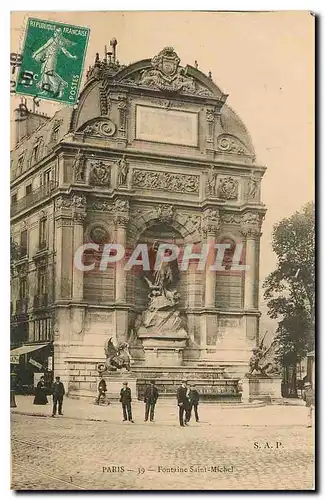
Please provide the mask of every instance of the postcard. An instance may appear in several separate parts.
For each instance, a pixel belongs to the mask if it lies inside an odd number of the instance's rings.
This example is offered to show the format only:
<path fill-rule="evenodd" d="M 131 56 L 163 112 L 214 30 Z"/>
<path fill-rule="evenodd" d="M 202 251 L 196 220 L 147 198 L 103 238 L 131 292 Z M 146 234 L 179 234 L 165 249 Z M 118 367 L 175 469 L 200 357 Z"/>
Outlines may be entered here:
<path fill-rule="evenodd" d="M 10 276 L 11 486 L 13 490 L 235 491 L 306 491 L 315 490 L 315 326 L 314 87 L 315 17 L 308 11 L 238 12 L 128 12 L 16 12 L 11 13 L 10 94 L 11 110 L 10 219 Z"/>

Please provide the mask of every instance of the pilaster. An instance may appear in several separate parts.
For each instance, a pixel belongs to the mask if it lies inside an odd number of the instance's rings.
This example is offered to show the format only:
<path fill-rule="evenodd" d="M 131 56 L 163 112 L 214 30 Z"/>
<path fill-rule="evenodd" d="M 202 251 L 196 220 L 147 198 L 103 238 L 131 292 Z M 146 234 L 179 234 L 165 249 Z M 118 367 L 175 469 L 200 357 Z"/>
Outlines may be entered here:
<path fill-rule="evenodd" d="M 127 294 L 126 286 L 125 259 L 122 259 L 115 263 L 115 302 L 117 307 L 115 311 L 115 320 L 116 338 L 118 342 L 123 342 L 127 341 L 128 329 L 128 309 L 126 304 Z M 114 217 L 116 241 L 119 244 L 126 250 L 127 233 L 127 227 L 129 220 L 129 204 L 128 200 L 121 198 L 115 199 L 114 208 Z"/>

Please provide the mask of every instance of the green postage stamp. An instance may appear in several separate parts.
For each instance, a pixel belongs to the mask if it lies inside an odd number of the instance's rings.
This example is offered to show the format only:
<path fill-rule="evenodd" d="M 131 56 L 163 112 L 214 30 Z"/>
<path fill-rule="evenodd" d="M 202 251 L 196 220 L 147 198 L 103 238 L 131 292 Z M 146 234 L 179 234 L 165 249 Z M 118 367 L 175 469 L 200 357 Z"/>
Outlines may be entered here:
<path fill-rule="evenodd" d="M 33 96 L 37 96 L 41 98 L 75 105 L 78 96 L 85 56 L 90 32 L 89 28 L 30 18 L 28 20 L 22 56 L 22 61 L 16 84 L 16 93 Z"/>

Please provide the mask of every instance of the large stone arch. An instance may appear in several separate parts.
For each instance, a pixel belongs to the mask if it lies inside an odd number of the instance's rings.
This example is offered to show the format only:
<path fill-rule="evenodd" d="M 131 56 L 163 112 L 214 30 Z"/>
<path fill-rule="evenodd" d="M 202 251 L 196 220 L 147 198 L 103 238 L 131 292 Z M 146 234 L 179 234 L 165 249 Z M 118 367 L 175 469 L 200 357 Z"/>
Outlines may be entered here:
<path fill-rule="evenodd" d="M 187 214 L 175 214 L 170 218 L 162 218 L 157 210 L 157 213 L 152 211 L 148 212 L 145 212 L 140 215 L 131 218 L 129 225 L 129 236 L 128 240 L 130 245 L 135 245 L 139 240 L 140 235 L 144 233 L 148 229 L 160 223 L 166 223 L 182 236 L 184 243 L 196 243 L 201 241 L 201 234 L 199 228 L 193 229 L 193 224 L 187 226 L 188 219 L 186 218 Z M 187 216 L 191 218 L 191 215 Z"/>

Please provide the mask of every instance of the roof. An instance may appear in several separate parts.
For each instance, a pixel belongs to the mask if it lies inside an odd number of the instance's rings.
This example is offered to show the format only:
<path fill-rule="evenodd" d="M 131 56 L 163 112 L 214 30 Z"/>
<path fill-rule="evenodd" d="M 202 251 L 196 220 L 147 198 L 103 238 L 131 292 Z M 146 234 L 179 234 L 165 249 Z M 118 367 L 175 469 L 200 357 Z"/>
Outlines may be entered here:
<path fill-rule="evenodd" d="M 28 163 L 32 155 L 33 148 L 38 141 L 40 141 L 41 149 L 39 159 L 43 156 L 46 156 L 55 145 L 58 142 L 69 132 L 73 108 L 72 106 L 66 106 L 58 110 L 51 119 L 42 124 L 30 135 L 22 139 L 11 152 L 11 157 L 13 165 L 16 166 L 20 156 L 24 154 L 23 166 L 23 170 L 28 169 Z M 52 138 L 52 133 L 55 128 L 58 132 L 56 143 L 51 142 Z"/>

